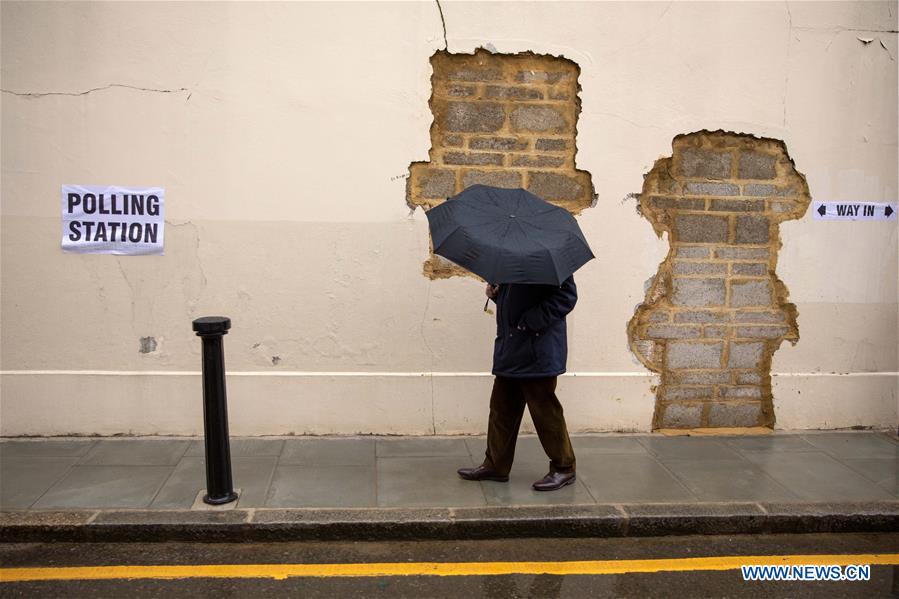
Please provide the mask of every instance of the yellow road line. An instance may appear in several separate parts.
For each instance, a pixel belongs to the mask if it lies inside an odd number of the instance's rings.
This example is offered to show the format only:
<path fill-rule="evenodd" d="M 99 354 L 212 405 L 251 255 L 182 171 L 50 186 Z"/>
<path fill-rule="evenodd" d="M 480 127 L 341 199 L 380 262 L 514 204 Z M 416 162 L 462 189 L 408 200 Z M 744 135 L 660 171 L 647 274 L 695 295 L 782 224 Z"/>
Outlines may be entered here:
<path fill-rule="evenodd" d="M 40 568 L 0 568 L 0 582 L 14 582 L 48 580 L 172 579 L 205 578 L 259 578 L 284 579 L 292 577 L 372 577 L 395 576 L 474 576 L 518 574 L 591 575 L 662 572 L 667 571 L 719 571 L 739 569 L 743 565 L 899 565 L 899 554 L 858 554 L 849 555 L 727 556 L 665 559 L 541 562 L 440 562 L 392 563 L 292 564 L 185 565 L 111 566 Z"/>

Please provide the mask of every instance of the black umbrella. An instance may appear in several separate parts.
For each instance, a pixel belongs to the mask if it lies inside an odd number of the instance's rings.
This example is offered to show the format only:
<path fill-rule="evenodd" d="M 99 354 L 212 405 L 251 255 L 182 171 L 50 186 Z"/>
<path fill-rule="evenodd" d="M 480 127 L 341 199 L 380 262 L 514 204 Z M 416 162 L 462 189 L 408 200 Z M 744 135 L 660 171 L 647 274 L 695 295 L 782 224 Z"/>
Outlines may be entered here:
<path fill-rule="evenodd" d="M 559 285 L 581 266 L 594 257 L 575 219 L 567 210 L 549 203 L 523 189 L 511 189 L 474 185 L 427 212 L 434 252 L 478 275 L 492 284 L 513 283 Z"/>

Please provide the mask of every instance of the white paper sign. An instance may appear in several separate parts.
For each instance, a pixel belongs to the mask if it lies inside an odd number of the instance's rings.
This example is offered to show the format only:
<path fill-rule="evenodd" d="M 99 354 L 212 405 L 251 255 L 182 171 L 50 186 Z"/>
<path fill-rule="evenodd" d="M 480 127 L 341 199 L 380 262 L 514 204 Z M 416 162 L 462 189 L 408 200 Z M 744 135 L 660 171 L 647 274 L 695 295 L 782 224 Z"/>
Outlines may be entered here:
<path fill-rule="evenodd" d="M 129 188 L 113 186 L 96 186 L 62 185 L 61 190 L 62 222 L 62 249 L 69 252 L 129 255 L 162 255 L 164 247 L 164 189 L 156 187 L 150 188 Z"/>
<path fill-rule="evenodd" d="M 893 220 L 897 218 L 895 204 L 885 203 L 859 202 L 849 202 L 827 201 L 827 202 L 813 202 L 813 215 L 815 219 L 832 220 Z"/>

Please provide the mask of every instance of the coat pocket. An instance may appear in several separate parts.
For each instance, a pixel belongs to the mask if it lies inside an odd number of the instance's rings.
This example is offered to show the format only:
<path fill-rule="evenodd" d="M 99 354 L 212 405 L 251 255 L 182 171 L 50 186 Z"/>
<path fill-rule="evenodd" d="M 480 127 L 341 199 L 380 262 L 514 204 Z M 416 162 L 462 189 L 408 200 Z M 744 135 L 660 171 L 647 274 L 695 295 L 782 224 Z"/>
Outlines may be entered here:
<path fill-rule="evenodd" d="M 497 338 L 495 346 L 494 369 L 506 372 L 519 372 L 528 371 L 533 368 L 537 358 L 532 334 L 520 331 L 514 331 L 502 337 Z"/>

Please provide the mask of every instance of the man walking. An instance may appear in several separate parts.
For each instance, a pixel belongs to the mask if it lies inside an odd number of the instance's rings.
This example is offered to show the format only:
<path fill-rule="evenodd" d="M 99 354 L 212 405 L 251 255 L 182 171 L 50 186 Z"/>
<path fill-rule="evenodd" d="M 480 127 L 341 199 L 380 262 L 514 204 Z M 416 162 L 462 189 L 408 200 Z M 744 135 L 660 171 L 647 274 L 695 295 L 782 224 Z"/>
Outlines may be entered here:
<path fill-rule="evenodd" d="M 577 295 L 573 277 L 568 277 L 561 286 L 524 284 L 487 285 L 486 295 L 497 304 L 497 335 L 494 348 L 493 371 L 495 379 L 490 401 L 486 455 L 483 464 L 474 468 L 460 468 L 457 473 L 464 479 L 506 482 L 512 465 L 517 437 L 525 406 L 529 410 L 542 446 L 550 460 L 549 474 L 532 485 L 537 491 L 553 491 L 575 482 L 575 458 L 561 406 L 555 394 L 557 376 L 565 372 L 567 357 L 567 339 L 566 316 L 575 306 Z"/>

